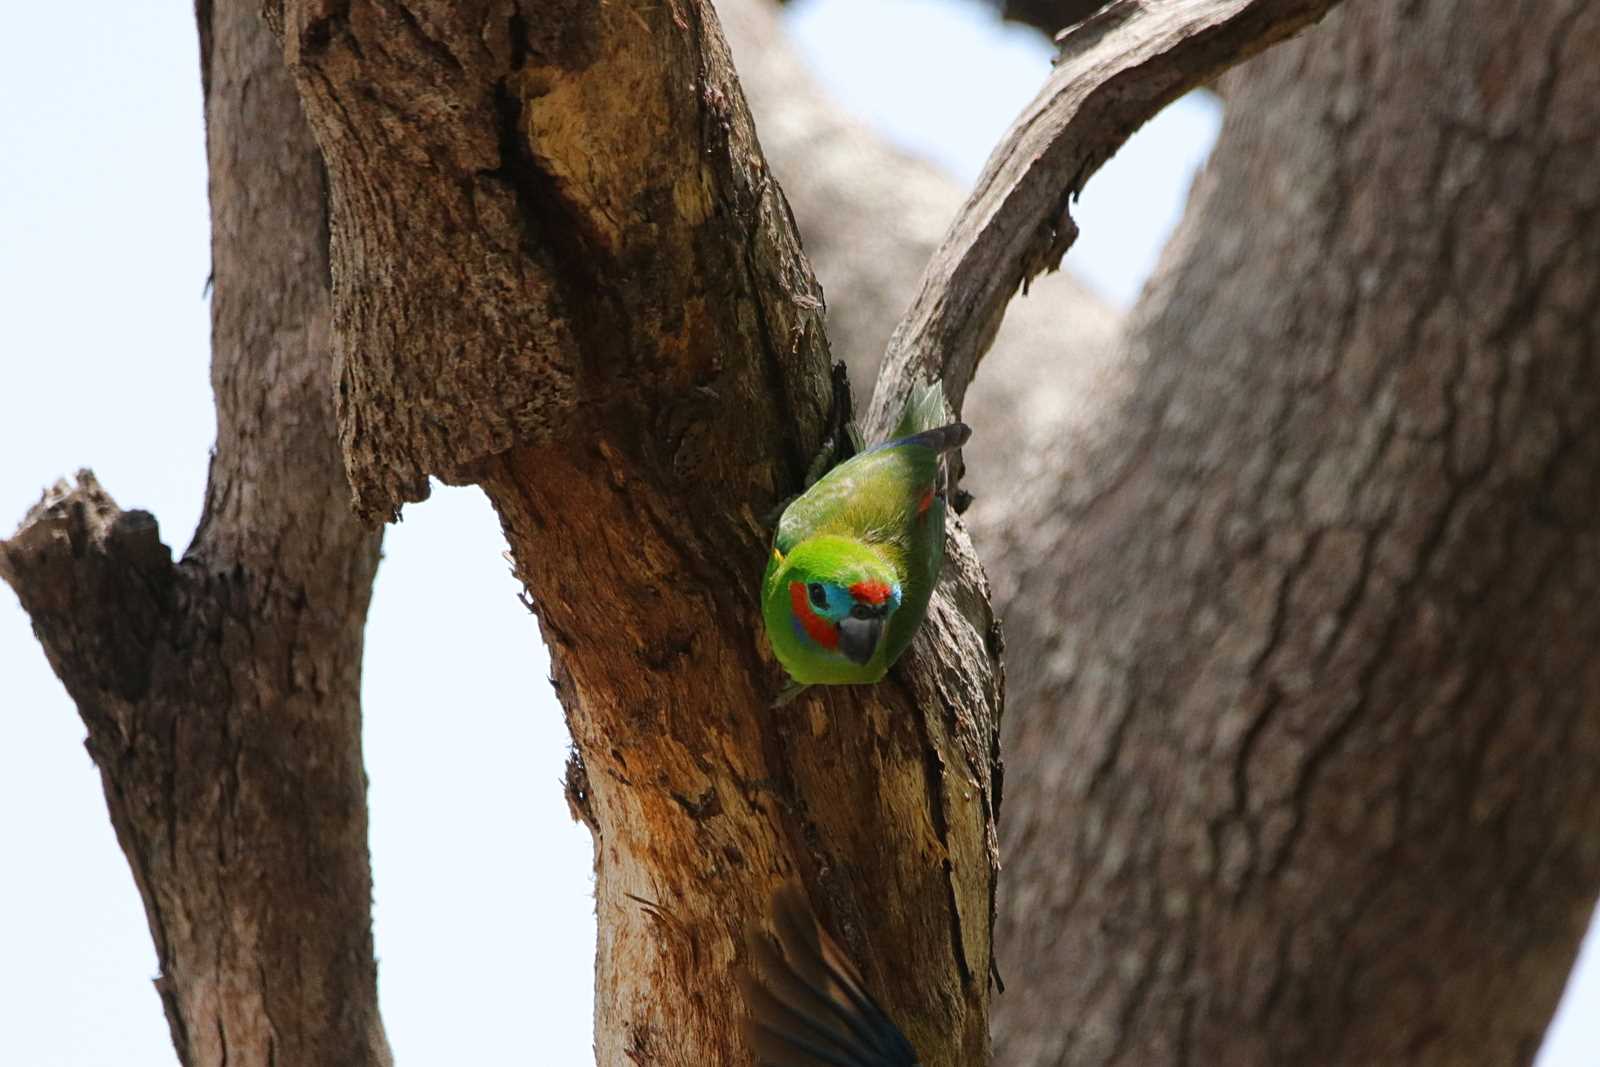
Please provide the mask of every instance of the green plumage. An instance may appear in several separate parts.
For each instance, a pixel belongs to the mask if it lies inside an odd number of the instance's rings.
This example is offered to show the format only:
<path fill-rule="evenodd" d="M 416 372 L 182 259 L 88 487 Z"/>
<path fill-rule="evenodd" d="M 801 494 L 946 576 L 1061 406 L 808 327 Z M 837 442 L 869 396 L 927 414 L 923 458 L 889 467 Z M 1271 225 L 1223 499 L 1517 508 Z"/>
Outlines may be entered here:
<path fill-rule="evenodd" d="M 941 456 L 967 440 L 968 427 L 950 421 L 940 385 L 915 390 L 893 438 L 833 467 L 785 510 L 779 521 L 763 583 L 763 617 L 774 652 L 798 685 L 878 682 L 909 645 L 924 618 L 943 558 L 946 507 L 941 479 Z"/>

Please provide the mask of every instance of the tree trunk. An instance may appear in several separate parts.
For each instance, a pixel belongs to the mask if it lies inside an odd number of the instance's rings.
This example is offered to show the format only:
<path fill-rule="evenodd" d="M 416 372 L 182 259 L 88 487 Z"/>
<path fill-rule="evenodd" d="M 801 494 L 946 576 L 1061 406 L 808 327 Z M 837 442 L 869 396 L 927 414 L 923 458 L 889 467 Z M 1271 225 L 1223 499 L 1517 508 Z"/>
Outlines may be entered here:
<path fill-rule="evenodd" d="M 1011 669 L 1001 958 L 1010 990 L 996 1008 L 996 1060 L 1006 1064 L 1507 1064 L 1532 1060 L 1600 887 L 1600 433 L 1596 348 L 1600 291 L 1600 66 L 1600 7 L 1583 4 L 1418 3 L 1362 2 L 1228 84 L 1225 130 L 1155 280 L 1133 316 L 1113 380 L 1051 435 L 1061 444 L 1017 481 L 1024 499 L 992 515 Z"/>
<path fill-rule="evenodd" d="M 820 300 L 782 195 L 768 176 L 714 17 L 706 3 L 520 6 L 356 3 L 332 9 L 291 0 L 270 9 L 330 172 L 341 441 L 360 510 L 383 519 L 426 494 L 428 474 L 481 484 L 496 506 L 548 644 L 577 751 L 569 786 L 574 808 L 595 833 L 599 924 L 597 1048 L 601 1061 L 728 1062 L 741 1056 L 731 964 L 774 887 L 798 870 L 928 1064 L 987 1062 L 991 924 L 994 904 L 1000 644 L 982 576 L 959 532 L 928 627 L 892 685 L 815 693 L 789 712 L 766 708 L 782 679 L 761 653 L 755 593 L 769 534 L 757 518 L 796 488 L 830 400 Z M 974 224 L 991 201 L 972 199 L 953 234 L 980 236 L 978 256 L 960 257 L 946 315 L 925 276 L 914 330 L 897 329 L 877 410 L 927 356 L 954 344 L 947 394 L 958 403 L 1015 281 L 1036 273 L 1071 242 L 1059 220 L 1061 196 L 1165 100 L 1321 15 L 1330 0 L 1231 0 L 1214 8 L 1125 12 L 1083 49 L 1085 81 L 1061 92 L 1073 120 L 1060 124 L 1049 94 L 990 172 L 1002 233 Z M 1083 143 L 1038 143 L 1081 130 Z"/>
<path fill-rule="evenodd" d="M 199 4 L 213 228 L 213 383 L 217 396 L 218 433 L 203 516 L 188 553 L 174 565 L 151 514 L 120 510 L 88 472 L 51 490 L 0 550 L 0 574 L 15 588 L 55 669 L 80 707 L 117 834 L 144 902 L 162 971 L 157 981 L 179 1058 L 186 1067 L 324 1063 L 384 1065 L 390 1061 L 376 1004 L 358 690 L 364 621 L 380 539 L 357 524 L 333 435 L 325 217 L 321 165 L 275 43 L 249 4 Z"/>
<path fill-rule="evenodd" d="M 759 518 L 795 489 L 822 435 L 832 395 L 820 296 L 799 248 L 785 200 L 766 169 L 714 15 L 705 3 L 339 5 L 288 2 L 272 14 L 330 172 L 341 436 L 358 502 L 379 518 L 426 493 L 426 473 L 480 483 L 496 506 L 547 643 L 576 749 L 568 792 L 595 836 L 598 925 L 596 1049 L 600 1063 L 743 1063 L 733 967 L 773 888 L 796 871 L 931 1065 L 987 1061 L 990 941 L 997 850 L 990 776 L 1001 690 L 985 581 L 959 539 L 933 617 L 908 666 L 884 686 L 823 691 L 774 712 L 782 674 L 765 655 L 756 595 L 770 535 Z"/>

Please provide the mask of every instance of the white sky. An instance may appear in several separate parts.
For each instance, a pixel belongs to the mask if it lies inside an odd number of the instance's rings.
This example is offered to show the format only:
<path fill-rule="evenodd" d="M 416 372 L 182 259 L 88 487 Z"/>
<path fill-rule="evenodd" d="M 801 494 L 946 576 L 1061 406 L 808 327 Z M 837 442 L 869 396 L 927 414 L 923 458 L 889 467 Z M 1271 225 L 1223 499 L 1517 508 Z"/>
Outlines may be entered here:
<path fill-rule="evenodd" d="M 535 624 L 518 603 L 495 517 L 477 492 L 442 488 L 388 531 L 368 629 L 364 691 L 381 1001 L 390 1039 L 400 1064 L 515 1062 L 562 1065 L 591 1063 L 593 919 L 588 834 L 569 821 L 559 785 L 567 742 Z M 153 510 L 169 545 L 181 553 L 198 516 L 214 425 L 208 381 L 207 208 L 197 57 L 190 5 L 87 0 L 70 11 L 48 4 L 18 5 L 0 42 L 0 348 L 7 386 L 0 394 L 0 528 L 9 531 L 47 483 L 89 465 L 123 506 Z M 156 966 L 141 905 L 111 830 L 80 722 L 8 589 L 0 593 L 0 813 L 0 1061 L 19 1067 L 171 1067 L 176 1061 L 152 982 Z M 898 140 L 971 180 L 991 145 L 1049 70 L 1040 39 L 955 0 L 810 0 L 790 17 L 803 47 L 838 96 Z M 1185 100 L 1141 133 L 1088 187 L 1078 213 L 1083 232 L 1068 263 L 1119 304 L 1133 299 L 1182 203 L 1191 173 L 1216 133 L 1215 108 Z M 1581 968 L 1540 1060 L 1541 1067 L 1586 1067 L 1600 1061 L 1600 962 Z"/>

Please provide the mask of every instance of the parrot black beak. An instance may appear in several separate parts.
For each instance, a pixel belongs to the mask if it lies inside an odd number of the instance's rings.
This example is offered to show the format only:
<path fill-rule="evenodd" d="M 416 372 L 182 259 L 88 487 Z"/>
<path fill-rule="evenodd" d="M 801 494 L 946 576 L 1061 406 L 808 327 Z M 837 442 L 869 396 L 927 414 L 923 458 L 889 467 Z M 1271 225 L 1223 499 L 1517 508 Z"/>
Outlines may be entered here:
<path fill-rule="evenodd" d="M 870 661 L 878 646 L 887 612 L 885 608 L 870 608 L 859 605 L 852 610 L 852 614 L 838 623 L 839 641 L 839 650 L 855 664 L 864 665 Z"/>

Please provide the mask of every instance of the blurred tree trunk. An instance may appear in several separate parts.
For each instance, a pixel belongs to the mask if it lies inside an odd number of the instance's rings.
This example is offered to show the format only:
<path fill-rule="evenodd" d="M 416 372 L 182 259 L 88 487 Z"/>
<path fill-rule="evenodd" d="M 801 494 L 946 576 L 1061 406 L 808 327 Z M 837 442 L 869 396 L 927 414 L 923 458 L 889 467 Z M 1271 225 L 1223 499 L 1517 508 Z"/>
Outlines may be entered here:
<path fill-rule="evenodd" d="M 1361 1 L 1230 80 L 1225 130 L 1154 281 L 1130 319 L 1114 378 L 1050 434 L 1060 445 L 1017 470 L 1010 493 L 980 495 L 979 525 L 1007 622 L 1010 688 L 999 959 L 1009 988 L 996 1007 L 996 1061 L 1007 1065 L 1510 1064 L 1533 1058 L 1585 929 L 1600 881 L 1600 313 L 1600 6 L 1573 1 L 1532 4 Z"/>
<path fill-rule="evenodd" d="M 156 980 L 179 1059 L 186 1067 L 307 1064 L 384 1065 L 391 1060 L 377 1010 L 359 693 L 362 633 L 381 538 L 356 522 L 334 437 L 324 194 L 321 164 L 275 42 L 249 2 L 198 4 L 212 216 L 212 375 L 219 425 L 202 518 L 187 553 L 175 564 L 149 512 L 121 510 L 88 472 L 51 490 L 0 550 L 0 573 L 15 589 L 54 668 L 79 707 L 115 828 L 144 903 L 161 970 Z"/>

